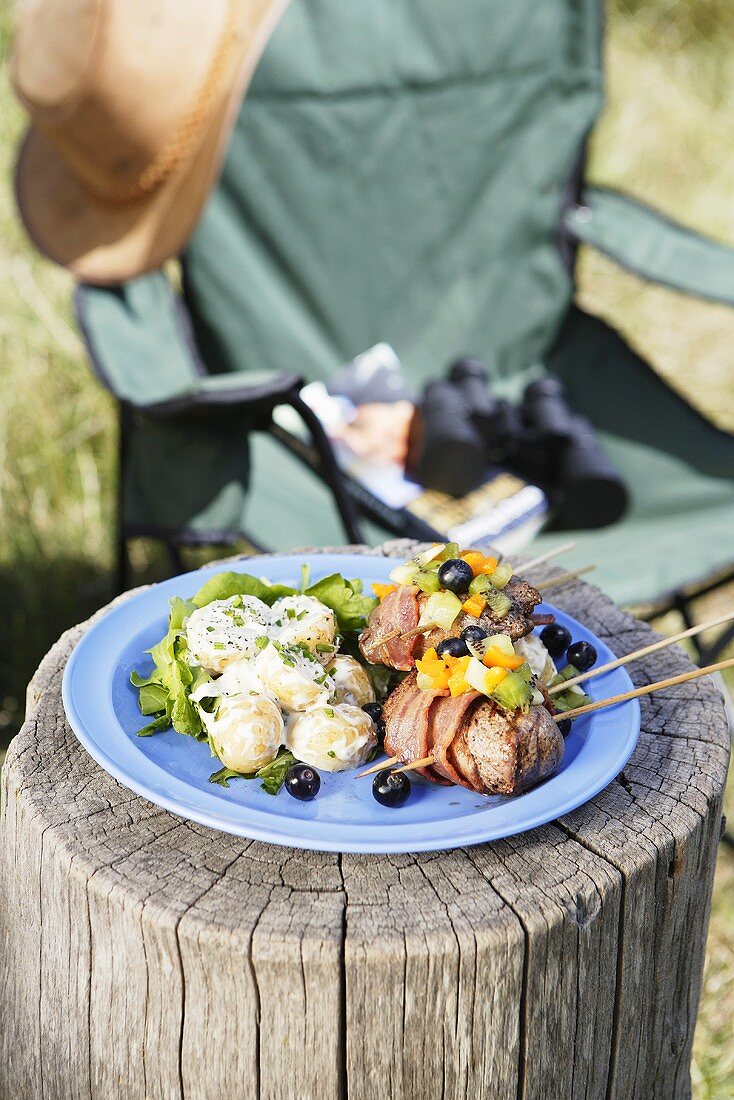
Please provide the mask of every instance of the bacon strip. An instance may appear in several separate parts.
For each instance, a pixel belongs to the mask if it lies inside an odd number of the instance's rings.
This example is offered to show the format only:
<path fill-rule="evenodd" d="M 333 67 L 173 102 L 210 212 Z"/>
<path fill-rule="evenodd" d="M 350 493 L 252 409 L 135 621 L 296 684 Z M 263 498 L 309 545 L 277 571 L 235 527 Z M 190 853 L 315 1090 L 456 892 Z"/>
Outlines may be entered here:
<path fill-rule="evenodd" d="M 434 756 L 434 767 L 437 772 L 452 782 L 466 787 L 471 790 L 482 790 L 481 786 L 475 785 L 465 777 L 467 770 L 467 761 L 463 759 L 464 754 L 460 752 L 458 759 L 452 749 L 460 732 L 465 717 L 477 700 L 483 698 L 479 692 L 472 692 L 453 697 L 444 697 L 436 699 L 430 711 L 430 724 L 429 739 Z M 469 774 L 474 770 L 473 766 Z"/>
<path fill-rule="evenodd" d="M 385 752 L 404 763 L 408 763 L 426 757 L 432 751 L 429 741 L 430 715 L 432 705 L 440 695 L 439 691 L 419 690 L 416 685 L 416 673 L 412 672 L 391 694 L 383 706 L 383 718 L 386 725 Z M 446 784 L 446 778 L 426 766 L 415 771 L 432 782 Z"/>
<path fill-rule="evenodd" d="M 405 633 L 415 628 L 419 621 L 418 589 L 413 586 L 401 585 L 393 592 L 388 594 L 378 607 L 373 611 L 367 628 L 363 631 L 359 641 L 360 650 L 367 661 L 376 664 L 384 664 L 399 670 L 408 671 L 414 667 L 413 651 L 415 644 L 415 638 L 403 639 L 396 637 L 385 643 L 381 643 L 380 639 L 395 630 Z"/>

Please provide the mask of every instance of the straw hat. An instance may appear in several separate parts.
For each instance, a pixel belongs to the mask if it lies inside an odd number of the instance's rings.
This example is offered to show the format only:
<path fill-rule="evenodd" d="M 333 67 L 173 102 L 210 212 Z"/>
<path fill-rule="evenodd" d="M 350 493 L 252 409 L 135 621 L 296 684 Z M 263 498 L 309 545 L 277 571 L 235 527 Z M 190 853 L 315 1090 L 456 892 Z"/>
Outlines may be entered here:
<path fill-rule="evenodd" d="M 263 49 L 288 0 L 24 0 L 20 5 L 12 59 L 12 82 L 33 123 L 21 147 L 16 173 L 16 193 L 21 216 L 34 243 L 42 252 L 86 281 L 106 283 L 120 281 L 153 269 L 180 250 L 193 229 L 218 174 L 239 104 Z"/>

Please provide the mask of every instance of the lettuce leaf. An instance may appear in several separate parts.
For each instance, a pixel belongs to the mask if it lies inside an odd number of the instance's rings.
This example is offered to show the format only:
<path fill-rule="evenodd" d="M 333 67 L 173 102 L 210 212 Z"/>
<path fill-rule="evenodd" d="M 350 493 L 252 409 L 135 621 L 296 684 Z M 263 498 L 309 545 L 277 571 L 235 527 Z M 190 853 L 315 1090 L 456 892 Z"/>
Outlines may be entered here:
<path fill-rule="evenodd" d="M 195 608 L 200 608 L 216 600 L 224 600 L 239 594 L 257 597 L 270 606 L 278 599 L 285 596 L 298 594 L 296 589 L 285 585 L 278 584 L 270 585 L 256 577 L 251 575 L 232 572 L 224 572 L 209 579 L 198 591 L 191 602 Z"/>
<path fill-rule="evenodd" d="M 174 597 L 170 602 L 169 629 L 164 637 L 149 650 L 155 669 L 145 678 L 134 670 L 129 679 L 139 692 L 138 703 L 141 714 L 156 717 L 139 731 L 138 736 L 149 736 L 172 726 L 178 732 L 204 740 L 206 736 L 199 713 L 189 699 L 189 694 L 202 683 L 211 681 L 209 675 L 201 668 L 192 669 L 187 660 L 187 647 L 183 623 L 195 608 L 192 602 Z"/>
<path fill-rule="evenodd" d="M 326 577 L 307 588 L 304 594 L 317 598 L 335 612 L 340 631 L 360 630 L 365 627 L 369 616 L 378 603 L 377 599 L 362 594 L 362 580 L 348 580 L 336 572 Z"/>
<path fill-rule="evenodd" d="M 277 795 L 283 785 L 287 771 L 297 760 L 290 751 L 281 748 L 276 758 L 269 764 L 257 771 L 256 776 L 263 780 L 262 787 L 268 794 Z"/>
<path fill-rule="evenodd" d="M 162 683 L 152 682 L 140 686 L 138 703 L 142 715 L 152 715 L 165 711 L 168 700 L 169 693 L 167 688 Z"/>
<path fill-rule="evenodd" d="M 170 728 L 171 724 L 170 716 L 167 712 L 156 718 L 138 731 L 137 736 L 142 737 L 146 737 Z"/>
<path fill-rule="evenodd" d="M 296 760 L 292 753 L 285 748 L 281 748 L 273 761 L 253 774 L 244 774 L 225 767 L 213 773 L 209 778 L 209 782 L 228 787 L 230 780 L 235 779 L 251 780 L 257 778 L 262 779 L 262 787 L 269 795 L 277 795 L 284 784 L 286 773 Z"/>
<path fill-rule="evenodd" d="M 556 711 L 562 712 L 586 705 L 593 701 L 587 694 L 576 692 L 572 689 L 568 689 L 567 691 L 558 693 L 551 698 Z"/>
<path fill-rule="evenodd" d="M 229 787 L 229 781 L 233 779 L 250 779 L 254 777 L 248 776 L 223 766 L 221 769 L 213 773 L 209 778 L 209 782 L 215 784 L 225 787 Z"/>

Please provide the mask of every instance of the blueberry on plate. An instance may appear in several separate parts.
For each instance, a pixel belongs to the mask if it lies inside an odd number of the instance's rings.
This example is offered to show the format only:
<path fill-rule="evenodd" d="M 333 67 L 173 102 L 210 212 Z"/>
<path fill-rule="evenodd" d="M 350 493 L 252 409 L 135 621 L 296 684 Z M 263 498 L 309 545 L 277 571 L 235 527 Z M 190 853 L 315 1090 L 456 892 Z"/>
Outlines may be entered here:
<path fill-rule="evenodd" d="M 377 802 L 384 806 L 391 808 L 396 808 L 403 805 L 407 800 L 411 791 L 411 782 L 404 773 L 397 773 L 391 770 L 378 772 L 373 781 L 372 788 L 373 795 Z"/>
<path fill-rule="evenodd" d="M 440 642 L 436 648 L 436 652 L 439 657 L 449 656 L 457 658 L 464 657 L 470 654 L 465 640 L 461 637 L 452 636 L 447 638 Z"/>
<path fill-rule="evenodd" d="M 301 801 L 310 801 L 317 795 L 321 785 L 320 777 L 316 769 L 305 763 L 297 762 L 288 769 L 284 780 L 286 789 L 291 796 Z"/>
<path fill-rule="evenodd" d="M 550 655 L 555 658 L 561 657 L 564 652 L 570 644 L 572 639 L 570 631 L 565 627 L 557 623 L 553 623 L 544 627 L 540 634 L 540 638 L 545 647 Z"/>
<path fill-rule="evenodd" d="M 474 576 L 471 566 L 461 559 L 449 559 L 440 566 L 438 576 L 441 586 L 445 589 L 456 594 L 466 593 Z"/>
<path fill-rule="evenodd" d="M 584 672 L 590 669 L 596 663 L 598 654 L 595 647 L 590 643 L 586 641 L 580 641 L 568 646 L 566 653 L 566 658 L 569 664 L 573 665 L 580 672 Z"/>
<path fill-rule="evenodd" d="M 382 705 L 378 702 L 369 702 L 363 705 L 361 709 L 369 716 L 374 723 L 376 723 L 382 718 Z"/>
<path fill-rule="evenodd" d="M 565 718 L 558 721 L 557 723 L 559 731 L 564 738 L 567 736 L 571 729 L 572 723 L 572 719 L 568 718 Z"/>

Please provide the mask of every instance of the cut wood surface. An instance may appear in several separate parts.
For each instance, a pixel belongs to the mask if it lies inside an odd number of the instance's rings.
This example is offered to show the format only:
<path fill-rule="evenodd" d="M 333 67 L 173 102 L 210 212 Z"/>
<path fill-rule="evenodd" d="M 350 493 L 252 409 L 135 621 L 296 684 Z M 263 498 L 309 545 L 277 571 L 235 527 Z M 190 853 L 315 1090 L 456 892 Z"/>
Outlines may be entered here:
<path fill-rule="evenodd" d="M 625 771 L 590 803 L 552 825 L 502 842 L 449 852 L 377 857 L 296 851 L 231 837 L 175 817 L 119 785 L 88 756 L 64 721 L 60 680 L 70 651 L 89 623 L 70 630 L 47 655 L 30 685 L 27 721 L 8 753 L 3 775 L 0 900 L 2 1019 L 0 1026 L 0 1097 L 4 1100 L 239 1098 L 530 1100 L 676 1100 L 690 1095 L 689 1070 L 729 749 L 724 703 L 714 683 L 699 679 L 641 700 L 643 734 Z M 655 640 L 650 628 L 622 612 L 596 589 L 578 580 L 554 591 L 555 603 L 587 624 L 620 655 Z M 637 685 L 690 669 L 685 653 L 673 646 L 629 667 Z M 373 552 L 406 558 L 415 544 L 397 541 Z M 561 572 L 547 565 L 537 569 L 537 580 Z"/>

